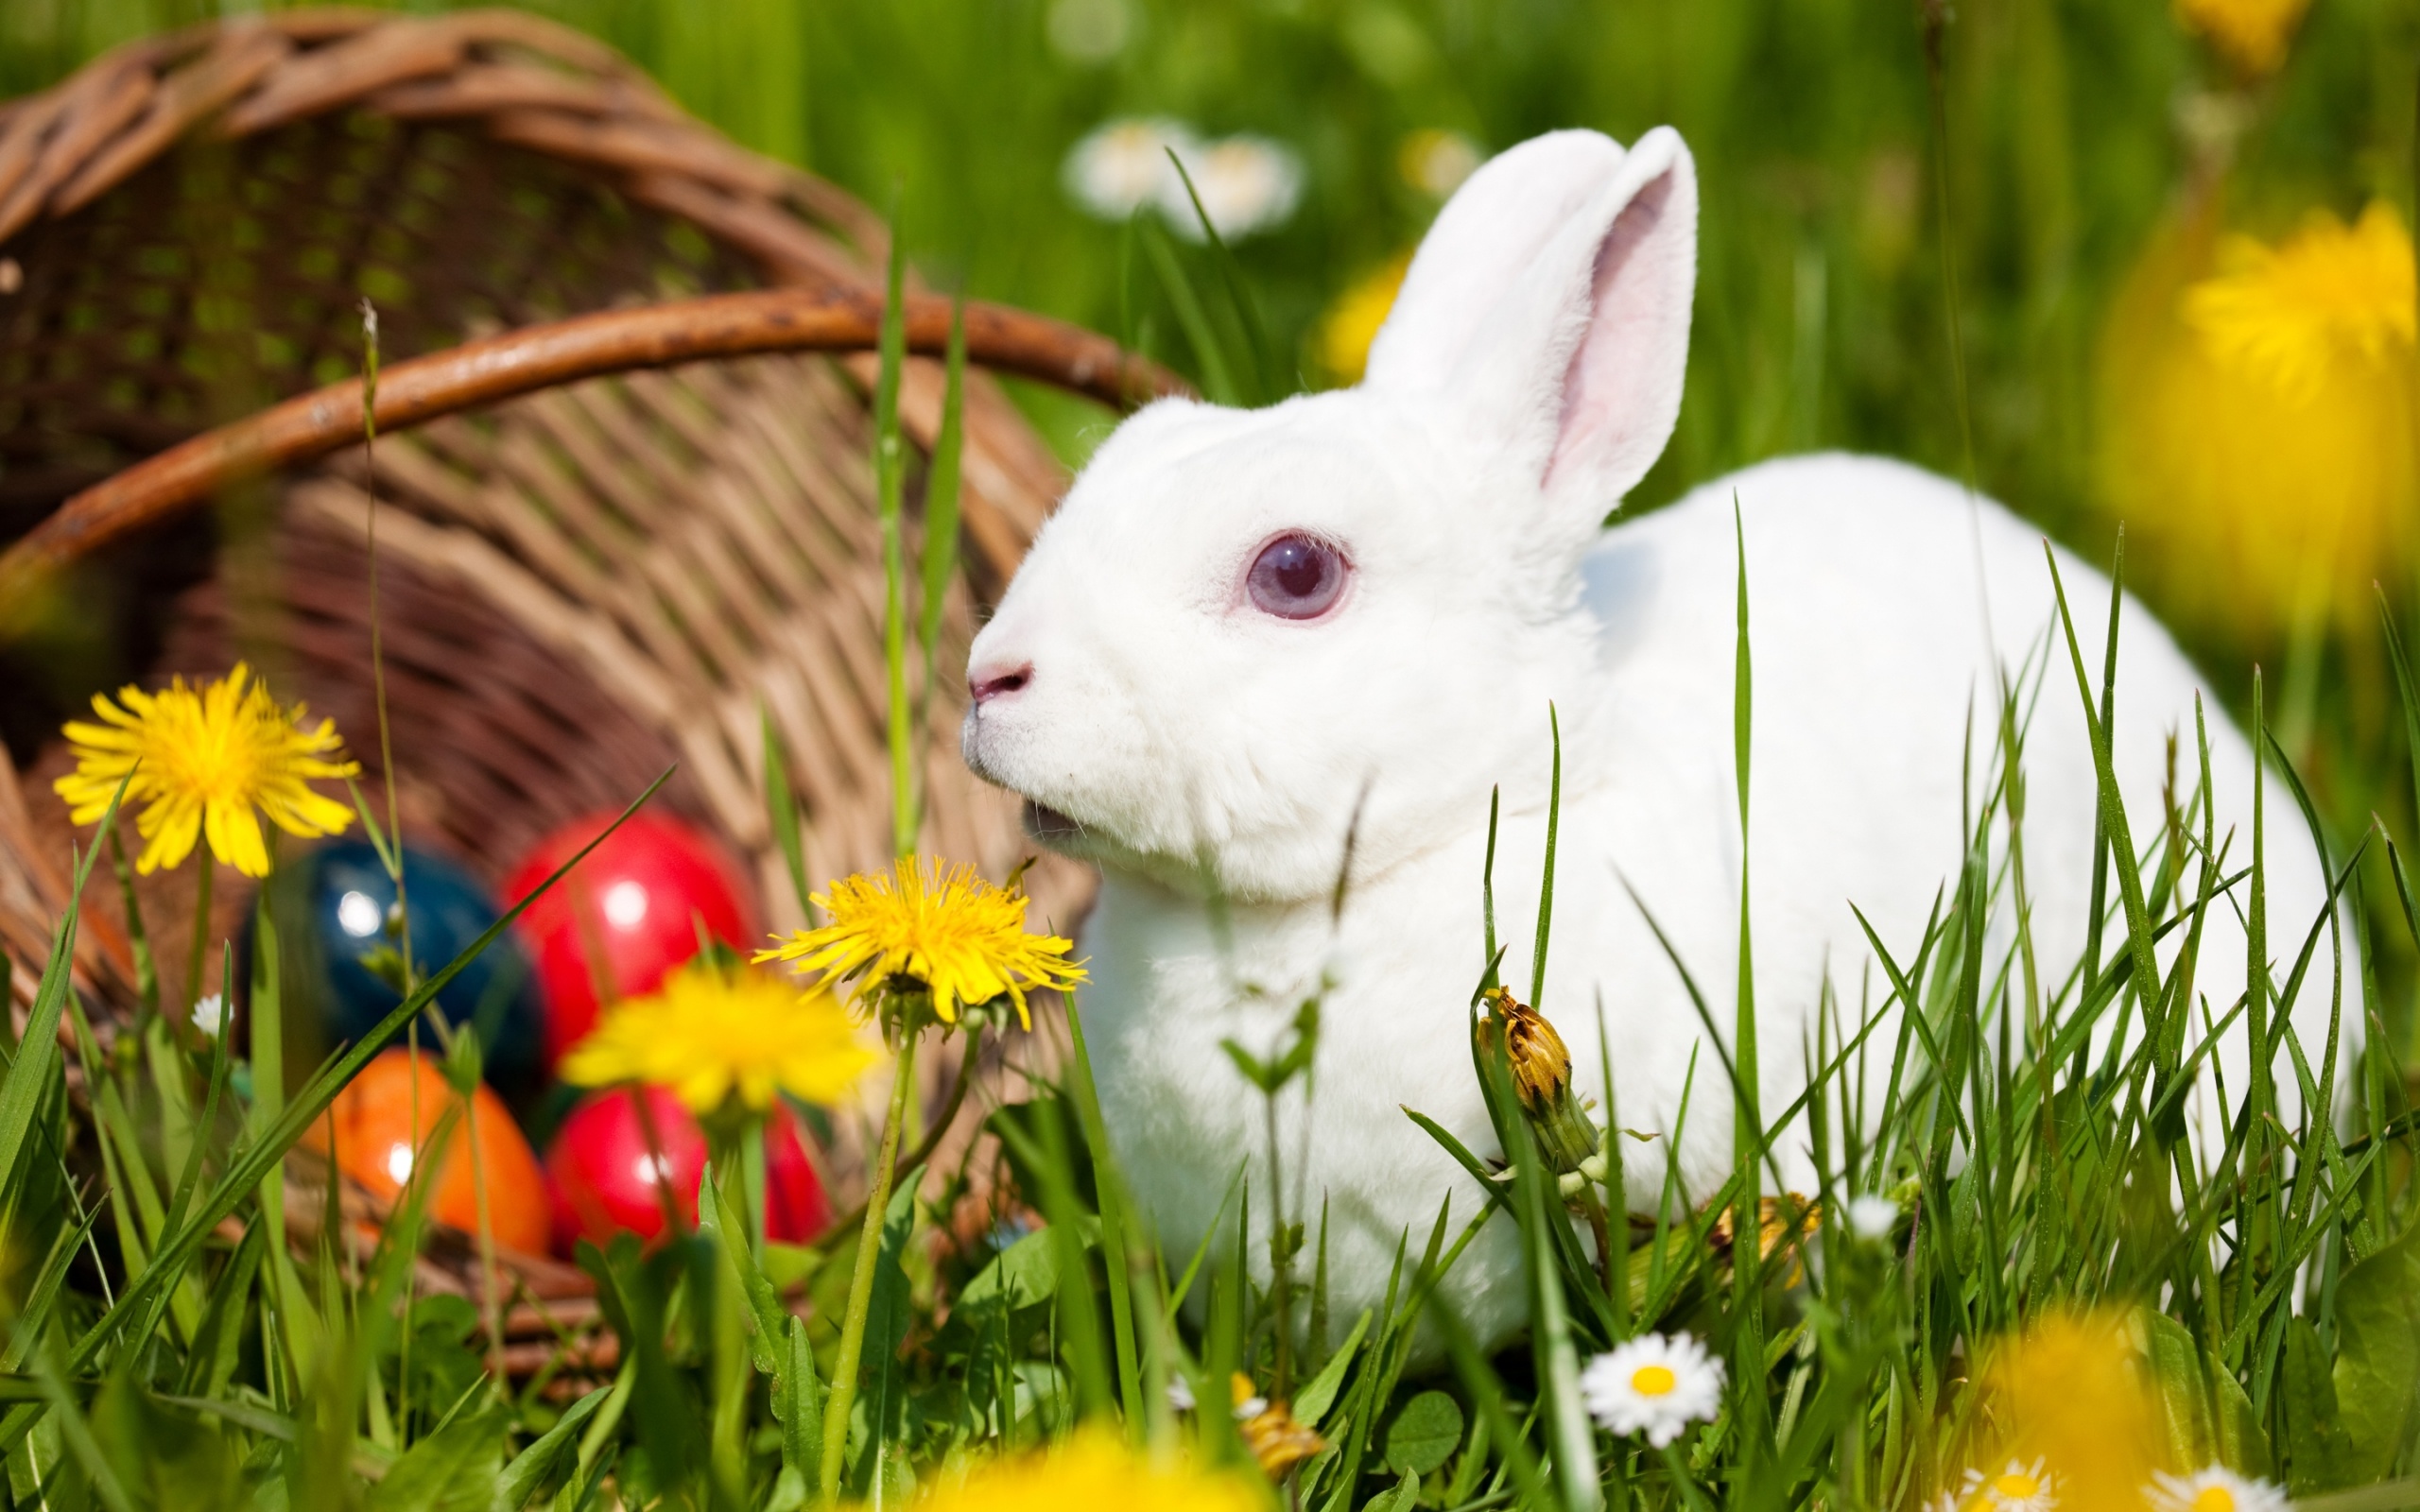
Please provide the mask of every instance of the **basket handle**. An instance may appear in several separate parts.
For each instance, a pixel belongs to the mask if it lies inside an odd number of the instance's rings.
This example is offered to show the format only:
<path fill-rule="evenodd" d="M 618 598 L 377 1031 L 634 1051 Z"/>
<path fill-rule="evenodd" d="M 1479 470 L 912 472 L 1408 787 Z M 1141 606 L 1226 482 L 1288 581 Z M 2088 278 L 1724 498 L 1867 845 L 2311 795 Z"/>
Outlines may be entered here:
<path fill-rule="evenodd" d="M 841 288 L 783 288 L 690 298 L 524 327 L 396 364 L 381 371 L 375 416 L 381 431 L 399 429 L 530 392 L 597 376 L 717 358 L 775 352 L 872 351 L 878 343 L 884 302 L 873 294 Z M 124 537 L 177 516 L 240 479 L 328 455 L 361 437 L 362 384 L 355 377 L 292 398 L 241 421 L 203 433 L 123 470 L 71 497 L 0 556 L 0 644 L 17 638 L 29 623 L 33 588 L 55 570 Z M 975 365 L 1046 382 L 1120 409 L 1192 390 L 1168 370 L 1095 333 L 1011 307 L 971 300 L 963 305 L 968 360 Z M 904 313 L 908 351 L 930 357 L 946 352 L 953 302 L 939 296 L 909 296 Z"/>

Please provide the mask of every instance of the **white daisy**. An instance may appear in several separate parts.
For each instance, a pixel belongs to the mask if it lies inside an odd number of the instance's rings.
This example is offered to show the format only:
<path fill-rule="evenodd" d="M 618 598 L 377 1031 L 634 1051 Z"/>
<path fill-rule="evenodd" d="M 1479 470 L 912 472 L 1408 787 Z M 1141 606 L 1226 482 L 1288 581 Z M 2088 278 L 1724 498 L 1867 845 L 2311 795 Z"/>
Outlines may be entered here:
<path fill-rule="evenodd" d="M 2012 1458 L 1999 1473 L 1988 1476 L 1979 1469 L 1967 1470 L 1961 1502 L 1965 1506 L 1979 1506 L 1985 1512 L 2051 1512 L 2058 1504 L 2056 1480 L 2046 1469 L 2044 1461 L 2038 1458 L 2029 1464 Z"/>
<path fill-rule="evenodd" d="M 1641 1433 L 1658 1449 L 1672 1443 L 1692 1420 L 1712 1421 L 1720 1410 L 1725 1367 L 1693 1335 L 1648 1333 L 1624 1342 L 1611 1351 L 1595 1357 L 1581 1374 L 1579 1383 L 1585 1407 L 1599 1426 L 1616 1435 Z"/>
<path fill-rule="evenodd" d="M 200 998 L 193 1006 L 191 1017 L 194 1026 L 207 1038 L 216 1039 L 223 1029 L 226 1017 L 225 1000 L 222 994 L 213 993 Z"/>
<path fill-rule="evenodd" d="M 1166 1398 L 1171 1409 L 1181 1413 L 1193 1411 L 1198 1403 L 1189 1383 L 1182 1373 L 1171 1373 L 1166 1387 Z"/>
<path fill-rule="evenodd" d="M 1844 1216 L 1850 1232 L 1861 1240 L 1876 1242 L 1890 1239 L 1897 1221 L 1899 1211 L 1897 1204 L 1889 1197 L 1872 1193 L 1853 1197 L 1845 1206 Z"/>
<path fill-rule="evenodd" d="M 2283 1490 L 2272 1482 L 2245 1478 L 2222 1467 L 2213 1465 L 2186 1477 L 2156 1471 L 2147 1498 L 2156 1512 L 2288 1512 L 2289 1501 Z"/>
<path fill-rule="evenodd" d="M 1069 193 L 1089 211 L 1104 219 L 1122 220 L 1148 204 L 1167 208 L 1172 194 L 1177 202 L 1184 203 L 1184 189 L 1167 154 L 1174 149 L 1191 164 L 1199 154 L 1196 136 L 1186 125 L 1169 119 L 1131 117 L 1108 121 L 1079 142 L 1069 154 L 1063 168 L 1063 180 Z"/>
<path fill-rule="evenodd" d="M 1299 199 L 1304 177 L 1300 162 L 1291 150 L 1270 139 L 1237 134 L 1202 146 L 1180 146 L 1176 148 L 1210 224 L 1223 240 L 1236 240 L 1280 224 L 1290 215 Z M 1171 174 L 1163 191 L 1161 209 L 1178 233 L 1192 240 L 1201 240 L 1201 219 L 1183 182 Z"/>

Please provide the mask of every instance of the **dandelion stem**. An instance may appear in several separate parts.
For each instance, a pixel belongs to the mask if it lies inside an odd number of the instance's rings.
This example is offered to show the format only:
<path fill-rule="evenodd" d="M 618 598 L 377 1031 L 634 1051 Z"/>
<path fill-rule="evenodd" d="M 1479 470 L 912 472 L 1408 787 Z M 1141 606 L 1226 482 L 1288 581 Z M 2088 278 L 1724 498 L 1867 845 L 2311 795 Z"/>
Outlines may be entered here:
<path fill-rule="evenodd" d="M 197 898 L 184 1000 L 188 1020 L 200 999 L 209 937 L 216 857 L 206 842 L 200 847 L 197 873 Z"/>
<path fill-rule="evenodd" d="M 391 845 L 391 860 L 402 975 L 401 994 L 407 996 L 418 985 L 412 950 L 398 799 L 384 670 L 376 525 L 378 510 L 374 451 L 376 430 L 375 410 L 379 363 L 378 324 L 375 308 L 366 297 L 359 301 L 364 343 L 362 417 L 366 498 L 365 547 L 367 561 L 367 599 L 374 703 L 379 731 L 381 773 L 388 809 L 387 833 Z"/>
<path fill-rule="evenodd" d="M 820 1484 L 823 1502 L 828 1504 L 838 1500 L 845 1458 L 851 1414 L 856 1391 L 875 1265 L 879 1257 L 881 1230 L 891 1195 L 895 1160 L 912 1087 L 916 1037 L 912 1027 L 904 1035 L 894 1067 L 892 1090 L 861 1228 L 838 1350 L 833 1366 L 831 1392 L 825 1407 Z"/>

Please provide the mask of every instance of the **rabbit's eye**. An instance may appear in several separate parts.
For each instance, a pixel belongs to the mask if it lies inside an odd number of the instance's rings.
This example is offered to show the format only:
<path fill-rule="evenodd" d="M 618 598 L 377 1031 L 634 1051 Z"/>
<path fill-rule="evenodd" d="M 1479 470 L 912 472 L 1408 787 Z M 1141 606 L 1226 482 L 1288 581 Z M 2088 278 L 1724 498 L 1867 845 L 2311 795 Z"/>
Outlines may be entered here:
<path fill-rule="evenodd" d="M 1260 610 L 1279 617 L 1299 620 L 1317 618 L 1335 604 L 1346 581 L 1346 563 L 1331 545 L 1305 535 L 1289 534 L 1270 542 L 1261 552 L 1248 574 L 1247 586 L 1252 600 Z"/>

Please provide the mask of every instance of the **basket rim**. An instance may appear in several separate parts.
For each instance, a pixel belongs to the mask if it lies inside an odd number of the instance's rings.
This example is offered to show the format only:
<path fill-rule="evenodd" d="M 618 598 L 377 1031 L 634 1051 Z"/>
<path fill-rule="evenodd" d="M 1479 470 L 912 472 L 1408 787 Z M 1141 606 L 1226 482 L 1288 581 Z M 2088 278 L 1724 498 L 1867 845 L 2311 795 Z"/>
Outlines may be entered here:
<path fill-rule="evenodd" d="M 789 288 L 705 296 L 601 312 L 511 330 L 397 364 L 383 372 L 374 398 L 376 426 L 388 433 L 568 382 L 720 358 L 776 352 L 873 351 L 880 338 L 886 302 L 861 290 Z M 0 555 L 0 644 L 23 629 L 38 585 L 53 572 L 113 541 L 181 516 L 237 480 L 327 455 L 361 438 L 365 407 L 363 381 L 356 376 L 294 397 L 140 460 L 71 497 Z M 1119 409 L 1193 391 L 1180 378 L 1099 335 L 1011 307 L 918 295 L 902 301 L 907 351 L 925 358 L 943 356 L 960 318 L 969 363 L 1044 381 Z"/>
<path fill-rule="evenodd" d="M 399 120 L 468 122 L 495 140 L 616 173 L 634 198 L 694 220 L 757 259 L 772 282 L 861 281 L 889 255 L 889 228 L 865 203 L 826 180 L 743 146 L 681 109 L 651 77 L 609 44 L 563 25 L 522 11 L 486 8 L 427 17 L 334 6 L 203 22 L 120 44 L 44 90 L 0 104 L 0 248 L 38 219 L 70 215 L 197 132 L 233 141 L 298 121 L 356 107 Z"/>

